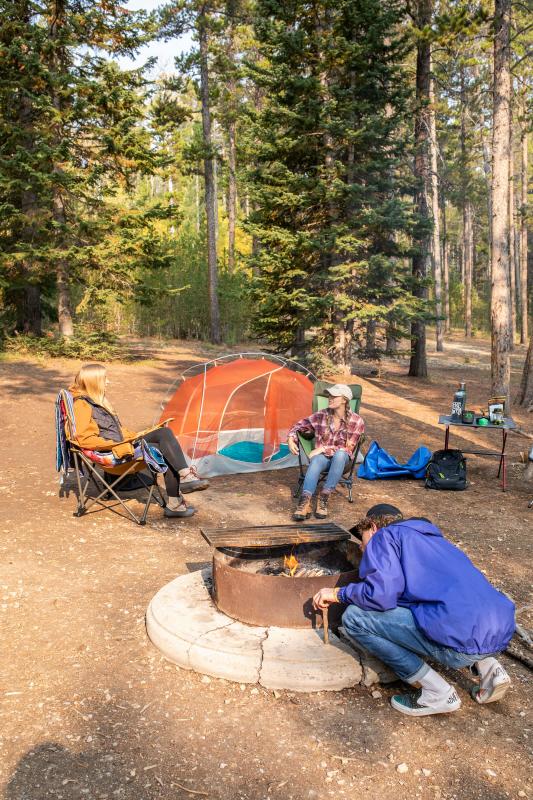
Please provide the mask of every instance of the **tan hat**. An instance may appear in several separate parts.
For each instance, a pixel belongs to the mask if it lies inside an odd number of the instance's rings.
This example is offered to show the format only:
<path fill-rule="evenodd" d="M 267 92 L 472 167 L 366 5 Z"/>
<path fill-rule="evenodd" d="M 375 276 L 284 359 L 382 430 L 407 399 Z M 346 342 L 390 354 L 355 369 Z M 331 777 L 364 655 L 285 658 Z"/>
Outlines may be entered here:
<path fill-rule="evenodd" d="M 336 384 L 324 390 L 325 394 L 335 397 L 340 396 L 344 398 L 349 401 L 353 399 L 353 395 L 351 390 L 348 385 L 342 384 Z"/>

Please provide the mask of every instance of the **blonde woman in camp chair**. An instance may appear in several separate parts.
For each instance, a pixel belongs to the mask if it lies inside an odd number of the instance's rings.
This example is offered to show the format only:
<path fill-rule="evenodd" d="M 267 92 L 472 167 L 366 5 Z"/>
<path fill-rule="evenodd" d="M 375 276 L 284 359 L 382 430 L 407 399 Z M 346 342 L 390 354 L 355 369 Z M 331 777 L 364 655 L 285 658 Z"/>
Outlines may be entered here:
<path fill-rule="evenodd" d="M 315 447 L 310 454 L 310 462 L 305 477 L 298 505 L 293 515 L 295 520 L 304 520 L 311 515 L 312 498 L 316 490 L 321 473 L 328 471 L 323 486 L 317 501 L 315 516 L 319 518 L 327 518 L 329 498 L 343 474 L 364 429 L 364 421 L 359 415 L 351 411 L 349 403 L 353 396 L 350 388 L 344 384 L 337 384 L 328 388 L 326 392 L 329 396 L 328 408 L 318 411 L 295 423 L 288 434 L 288 447 L 294 455 L 298 454 L 298 433 L 315 436 Z"/>
<path fill-rule="evenodd" d="M 108 448 L 117 442 L 123 443 L 113 450 L 118 455 L 128 455 L 132 449 L 131 443 L 123 440 L 135 439 L 136 433 L 122 426 L 119 419 L 106 395 L 107 380 L 105 367 L 100 364 L 87 364 L 81 368 L 69 390 L 73 397 L 73 402 L 77 443 L 83 448 L 91 449 Z M 200 479 L 194 467 L 188 466 L 181 447 L 173 432 L 168 428 L 162 427 L 143 435 L 144 440 L 157 446 L 168 467 L 164 477 L 168 500 L 164 512 L 165 516 L 181 518 L 192 516 L 197 509 L 187 505 L 183 497 L 183 493 L 204 489 L 208 487 L 209 481 Z M 125 453 L 120 452 L 121 447 Z"/>

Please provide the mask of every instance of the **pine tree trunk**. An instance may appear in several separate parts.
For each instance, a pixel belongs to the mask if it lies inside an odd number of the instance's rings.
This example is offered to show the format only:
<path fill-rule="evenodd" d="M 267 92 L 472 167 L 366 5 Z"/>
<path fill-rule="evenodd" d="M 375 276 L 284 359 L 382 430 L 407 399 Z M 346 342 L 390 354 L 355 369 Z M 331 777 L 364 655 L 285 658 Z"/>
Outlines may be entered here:
<path fill-rule="evenodd" d="M 443 194 L 441 203 L 442 215 L 442 244 L 443 288 L 445 323 L 445 333 L 450 333 L 451 329 L 450 300 L 449 279 L 449 244 L 447 234 L 447 222 L 446 199 Z"/>
<path fill-rule="evenodd" d="M 69 264 L 67 259 L 59 257 L 56 267 L 57 307 L 59 334 L 66 338 L 72 337 L 74 333 L 69 281 Z M 52 75 L 56 82 L 65 78 L 62 53 L 57 42 L 60 31 L 65 21 L 65 6 L 63 0 L 56 0 L 52 3 L 49 33 L 52 42 L 50 60 Z M 53 218 L 55 225 L 56 248 L 60 251 L 65 249 L 65 234 L 67 223 L 62 193 L 63 177 L 62 165 L 58 162 L 53 165 L 53 174 L 54 178 L 52 207 Z M 63 137 L 62 122 L 63 106 L 60 93 L 54 88 L 52 101 L 56 112 L 56 119 L 53 139 L 55 147 L 58 151 Z"/>
<path fill-rule="evenodd" d="M 516 282 L 515 259 L 515 232 L 514 209 L 514 166 L 513 145 L 512 122 L 512 108 L 511 110 L 510 140 L 509 145 L 509 278 L 511 313 L 511 350 L 514 350 L 514 338 L 517 325 L 516 320 Z"/>
<path fill-rule="evenodd" d="M 228 233 L 228 269 L 232 273 L 235 267 L 235 242 L 237 207 L 236 149 L 236 92 L 237 88 L 235 77 L 235 18 L 236 10 L 234 0 L 229 0 L 226 4 L 226 10 L 228 21 L 228 31 L 226 53 L 230 72 L 226 87 L 229 100 L 229 116 L 227 128 L 228 146 L 228 176 L 227 199 Z"/>
<path fill-rule="evenodd" d="M 199 178 L 198 172 L 195 175 L 195 211 L 196 209 L 195 220 L 196 232 L 199 233 L 200 231 L 200 223 L 201 219 L 200 206 Z"/>
<path fill-rule="evenodd" d="M 520 340 L 523 345 L 528 341 L 528 242 L 527 219 L 528 193 L 528 148 L 527 125 L 526 116 L 524 112 L 524 117 L 523 126 L 521 134 L 521 196 L 520 219 L 520 317 L 521 321 L 520 332 Z"/>
<path fill-rule="evenodd" d="M 209 88 L 208 47 L 208 22 L 203 12 L 198 19 L 198 27 L 200 58 L 200 85 L 204 155 L 205 206 L 206 211 L 209 304 L 210 316 L 210 338 L 213 343 L 220 343 L 221 339 L 218 294 L 218 272 L 216 242 L 216 195 L 213 150 Z"/>
<path fill-rule="evenodd" d="M 227 202 L 228 207 L 227 211 L 228 219 L 228 270 L 233 273 L 235 266 L 235 245 L 236 223 L 237 199 L 236 168 L 236 124 L 235 120 L 231 120 L 228 127 L 228 179 Z"/>
<path fill-rule="evenodd" d="M 41 289 L 34 277 L 35 266 L 30 257 L 25 257 L 20 263 L 20 278 L 22 285 L 20 300 L 17 304 L 17 329 L 38 336 L 42 336 L 42 322 Z M 38 198 L 33 190 L 23 189 L 20 198 L 20 207 L 25 220 L 20 233 L 21 241 L 31 246 L 35 241 L 38 235 L 35 221 L 38 216 Z M 32 129 L 33 117 L 33 112 L 30 101 L 26 96 L 22 94 L 19 109 L 19 117 L 21 126 L 25 131 L 26 146 L 28 150 L 34 148 L 34 141 Z"/>
<path fill-rule="evenodd" d="M 472 335 L 472 276 L 473 272 L 472 257 L 473 248 L 472 243 L 473 232 L 472 219 L 472 207 L 469 197 L 469 174 L 468 170 L 467 137 L 467 98 L 465 84 L 465 66 L 461 64 L 460 87 L 460 100 L 461 104 L 460 125 L 460 144 L 462 179 L 461 195 L 463 224 L 462 229 L 462 277 L 464 302 L 465 336 L 469 339 Z"/>
<path fill-rule="evenodd" d="M 376 339 L 377 325 L 376 320 L 368 320 L 366 324 L 366 340 L 365 345 L 366 357 L 372 359 L 376 357 Z"/>
<path fill-rule="evenodd" d="M 470 200 L 466 200 L 463 209 L 463 238 L 464 260 L 464 301 L 465 323 L 465 334 L 468 339 L 472 336 L 472 290 L 473 268 L 473 232 L 472 205 Z"/>
<path fill-rule="evenodd" d="M 529 409 L 533 409 L 533 335 L 530 340 L 529 346 L 523 370 L 519 392 L 517 398 L 517 403 Z"/>
<path fill-rule="evenodd" d="M 439 192 L 438 161 L 438 146 L 436 130 L 436 120 L 434 86 L 434 82 L 431 77 L 430 84 L 430 106 L 429 110 L 430 120 L 430 150 L 431 172 L 431 198 L 433 225 L 432 238 L 433 272 L 435 297 L 436 323 L 436 352 L 443 352 L 443 331 L 442 274 L 440 235 Z"/>
<path fill-rule="evenodd" d="M 415 208 L 421 220 L 427 223 L 430 217 L 428 202 L 429 155 L 429 122 L 428 107 L 430 95 L 430 68 L 431 54 L 429 40 L 420 38 L 417 47 L 416 82 L 416 93 L 417 107 L 415 117 L 415 152 L 414 175 L 417 182 L 414 199 Z M 409 375 L 413 377 L 427 377 L 426 334 L 425 320 L 418 319 L 411 324 L 411 353 Z M 414 295 L 422 299 L 427 298 L 427 289 L 419 283 L 427 277 L 429 251 L 431 232 L 421 231 L 416 236 L 415 245 L 417 249 L 412 261 L 412 272 L 415 280 Z M 432 10 L 432 0 L 419 0 L 417 7 L 417 17 L 416 24 L 419 29 L 426 29 L 431 24 Z"/>
<path fill-rule="evenodd" d="M 507 411 L 510 407 L 511 307 L 509 285 L 509 162 L 511 84 L 510 77 L 510 32 L 511 0 L 495 0 L 494 29 L 493 134 L 492 163 L 492 226 L 493 240 L 491 270 L 491 389 L 492 395 L 504 395 L 507 399 Z"/>

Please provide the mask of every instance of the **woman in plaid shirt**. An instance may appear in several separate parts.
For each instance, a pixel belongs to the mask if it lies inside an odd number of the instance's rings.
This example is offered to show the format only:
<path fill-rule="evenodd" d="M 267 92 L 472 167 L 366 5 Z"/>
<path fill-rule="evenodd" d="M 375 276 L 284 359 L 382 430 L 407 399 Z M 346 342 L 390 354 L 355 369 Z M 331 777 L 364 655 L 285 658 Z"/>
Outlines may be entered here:
<path fill-rule="evenodd" d="M 350 410 L 349 403 L 353 396 L 350 388 L 343 384 L 336 384 L 325 391 L 329 396 L 328 408 L 317 412 L 295 423 L 288 434 L 288 445 L 291 452 L 297 456 L 298 450 L 297 433 L 312 434 L 315 439 L 315 447 L 310 454 L 310 463 L 306 473 L 299 502 L 294 514 L 294 520 L 304 520 L 312 514 L 311 501 L 322 472 L 328 472 L 318 499 L 315 516 L 319 518 L 327 518 L 327 508 L 330 495 L 335 488 L 345 469 L 364 430 L 364 421 L 360 416 Z"/>

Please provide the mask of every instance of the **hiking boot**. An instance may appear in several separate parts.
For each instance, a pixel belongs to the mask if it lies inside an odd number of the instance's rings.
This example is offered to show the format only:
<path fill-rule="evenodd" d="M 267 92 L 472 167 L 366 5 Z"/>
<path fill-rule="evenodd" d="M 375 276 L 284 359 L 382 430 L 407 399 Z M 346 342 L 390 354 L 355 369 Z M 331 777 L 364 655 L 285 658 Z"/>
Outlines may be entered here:
<path fill-rule="evenodd" d="M 424 716 L 445 713 L 449 713 L 457 710 L 461 707 L 461 702 L 453 686 L 443 699 L 426 704 L 420 702 L 423 689 L 420 689 L 400 695 L 394 695 L 391 699 L 391 703 L 392 707 L 404 714 L 414 716 Z"/>
<path fill-rule="evenodd" d="M 293 518 L 298 521 L 301 521 L 307 519 L 311 516 L 311 497 L 307 495 L 302 495 L 298 503 L 298 505 L 293 515 Z"/>
<path fill-rule="evenodd" d="M 316 517 L 322 519 L 328 517 L 328 504 L 330 496 L 329 493 L 322 492 L 318 497 L 316 509 L 315 514 Z"/>
<path fill-rule="evenodd" d="M 478 703 L 483 704 L 497 701 L 503 697 L 511 686 L 511 680 L 509 675 L 500 663 L 496 661 L 491 667 L 485 677 L 481 679 L 480 684 L 471 688 L 471 695 Z"/>
<path fill-rule="evenodd" d="M 190 465 L 185 475 L 180 476 L 180 490 L 183 494 L 206 489 L 209 487 L 209 481 L 200 477 L 195 466 Z"/>

